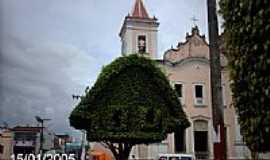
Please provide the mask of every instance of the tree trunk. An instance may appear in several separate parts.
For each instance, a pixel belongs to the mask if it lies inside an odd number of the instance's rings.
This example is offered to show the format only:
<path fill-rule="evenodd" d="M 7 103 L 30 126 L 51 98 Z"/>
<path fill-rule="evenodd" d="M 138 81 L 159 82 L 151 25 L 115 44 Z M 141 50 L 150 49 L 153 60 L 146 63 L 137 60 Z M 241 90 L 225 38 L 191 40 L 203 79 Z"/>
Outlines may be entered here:
<path fill-rule="evenodd" d="M 256 152 L 257 151 L 251 151 L 251 156 L 252 160 L 258 160 L 258 156 Z"/>
<path fill-rule="evenodd" d="M 254 149 L 251 149 L 251 159 L 254 160 L 259 160 L 259 156 L 258 152 Z"/>
<path fill-rule="evenodd" d="M 117 144 L 115 143 L 105 142 L 106 146 L 111 150 L 116 160 L 128 160 L 130 152 L 132 148 L 133 144 L 127 143 L 117 143 Z"/>

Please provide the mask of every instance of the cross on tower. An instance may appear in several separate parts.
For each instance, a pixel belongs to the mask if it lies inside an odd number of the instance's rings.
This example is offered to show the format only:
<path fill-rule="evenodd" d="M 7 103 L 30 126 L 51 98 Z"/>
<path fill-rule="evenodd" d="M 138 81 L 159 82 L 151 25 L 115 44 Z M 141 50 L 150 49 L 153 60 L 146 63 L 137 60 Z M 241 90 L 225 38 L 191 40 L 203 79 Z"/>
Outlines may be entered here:
<path fill-rule="evenodd" d="M 200 20 L 198 19 L 194 16 L 190 19 L 193 21 L 193 25 L 196 26 L 196 22 L 198 22 Z"/>

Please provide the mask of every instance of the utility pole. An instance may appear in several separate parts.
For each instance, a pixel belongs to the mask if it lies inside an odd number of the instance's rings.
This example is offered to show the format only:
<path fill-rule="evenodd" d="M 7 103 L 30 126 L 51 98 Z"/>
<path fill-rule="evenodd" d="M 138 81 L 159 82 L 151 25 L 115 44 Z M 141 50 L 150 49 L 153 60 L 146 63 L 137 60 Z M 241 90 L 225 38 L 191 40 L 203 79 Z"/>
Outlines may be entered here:
<path fill-rule="evenodd" d="M 85 148 L 85 142 L 86 134 L 84 130 L 82 130 L 82 135 L 81 148 L 81 160 L 85 160 L 87 150 L 86 152 Z"/>
<path fill-rule="evenodd" d="M 44 121 L 48 121 L 52 119 L 43 119 L 38 116 L 34 117 L 36 118 L 37 122 L 41 123 L 41 127 L 40 140 L 40 155 L 42 158 L 43 152 L 43 138 L 44 140 L 43 136 L 44 122 Z"/>
<path fill-rule="evenodd" d="M 216 138 L 213 143 L 214 143 L 214 160 L 224 160 L 226 159 L 225 138 L 224 115 L 222 95 L 221 72 L 220 57 L 220 53 L 218 41 L 219 37 L 218 28 L 218 23 L 216 5 L 216 0 L 207 0 L 208 12 L 208 20 L 209 36 L 210 58 L 211 89 L 212 103 L 212 114 L 214 131 L 216 135 Z"/>

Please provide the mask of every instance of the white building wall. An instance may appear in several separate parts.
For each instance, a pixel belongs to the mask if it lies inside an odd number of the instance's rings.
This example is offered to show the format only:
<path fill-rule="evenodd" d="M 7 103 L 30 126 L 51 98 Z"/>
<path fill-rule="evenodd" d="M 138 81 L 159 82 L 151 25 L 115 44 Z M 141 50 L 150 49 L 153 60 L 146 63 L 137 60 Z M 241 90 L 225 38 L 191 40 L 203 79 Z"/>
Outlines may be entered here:
<path fill-rule="evenodd" d="M 14 137 L 13 133 L 9 130 L 5 129 L 0 129 L 0 145 L 3 146 L 3 151 L 4 152 L 0 153 L 0 159 L 3 160 L 11 160 L 11 156 L 13 153 L 13 141 Z"/>

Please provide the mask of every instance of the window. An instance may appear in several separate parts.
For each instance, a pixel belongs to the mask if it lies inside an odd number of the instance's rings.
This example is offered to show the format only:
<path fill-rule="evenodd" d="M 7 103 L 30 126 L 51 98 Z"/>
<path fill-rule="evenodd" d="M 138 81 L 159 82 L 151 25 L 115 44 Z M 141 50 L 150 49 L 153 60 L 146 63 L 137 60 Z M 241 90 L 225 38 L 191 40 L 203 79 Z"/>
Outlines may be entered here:
<path fill-rule="evenodd" d="M 161 160 L 167 160 L 167 157 L 163 156 L 162 156 L 158 159 Z"/>
<path fill-rule="evenodd" d="M 181 84 L 175 84 L 175 90 L 179 98 L 180 96 L 180 98 L 184 96 L 182 95 L 183 85 Z"/>
<path fill-rule="evenodd" d="M 195 105 L 204 105 L 204 92 L 203 85 L 195 85 Z"/>
<path fill-rule="evenodd" d="M 180 100 L 181 104 L 185 104 L 184 99 L 184 95 L 185 97 L 184 92 L 184 88 L 183 84 L 177 82 L 174 84 L 174 88 L 176 92 L 178 97 Z"/>
<path fill-rule="evenodd" d="M 195 85 L 195 92 L 196 98 L 203 98 L 203 86 L 201 85 Z"/>
<path fill-rule="evenodd" d="M 169 160 L 180 160 L 180 157 L 169 157 Z"/>
<path fill-rule="evenodd" d="M 137 40 L 138 46 L 138 52 L 141 53 L 146 53 L 146 36 L 145 35 L 142 35 L 138 36 L 138 42 Z"/>
<path fill-rule="evenodd" d="M 0 144 L 0 154 L 3 154 L 4 148 L 5 147 Z"/>

